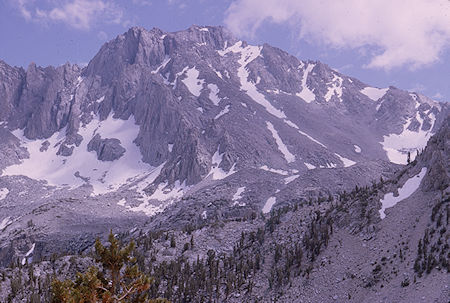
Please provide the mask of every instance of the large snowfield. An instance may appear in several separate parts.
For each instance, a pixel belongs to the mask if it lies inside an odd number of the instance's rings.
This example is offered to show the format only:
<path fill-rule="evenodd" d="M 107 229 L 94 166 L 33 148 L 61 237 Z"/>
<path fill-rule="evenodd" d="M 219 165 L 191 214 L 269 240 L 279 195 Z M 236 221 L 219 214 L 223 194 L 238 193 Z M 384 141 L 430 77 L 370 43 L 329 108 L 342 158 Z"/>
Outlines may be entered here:
<path fill-rule="evenodd" d="M 79 147 L 74 146 L 73 154 L 68 157 L 57 155 L 59 144 L 65 139 L 65 128 L 47 139 L 50 144 L 46 151 L 41 151 L 42 144 L 47 140 L 29 140 L 23 134 L 23 130 L 14 130 L 14 135 L 20 139 L 23 147 L 27 149 L 30 156 L 19 164 L 8 167 L 3 171 L 3 175 L 24 175 L 34 179 L 47 181 L 50 185 L 76 187 L 83 185 L 86 181 L 93 186 L 93 194 L 100 194 L 115 190 L 126 183 L 128 179 L 148 173 L 154 168 L 143 162 L 140 150 L 133 142 L 139 131 L 139 126 L 135 124 L 134 117 L 130 117 L 128 120 L 114 119 L 111 114 L 106 120 L 102 121 L 96 118 L 84 127 L 80 127 L 79 133 L 84 138 Z M 96 134 L 100 134 L 102 138 L 116 138 L 120 140 L 121 144 L 126 150 L 125 154 L 117 160 L 111 161 L 98 161 L 96 151 L 88 152 L 87 147 L 88 143 Z"/>

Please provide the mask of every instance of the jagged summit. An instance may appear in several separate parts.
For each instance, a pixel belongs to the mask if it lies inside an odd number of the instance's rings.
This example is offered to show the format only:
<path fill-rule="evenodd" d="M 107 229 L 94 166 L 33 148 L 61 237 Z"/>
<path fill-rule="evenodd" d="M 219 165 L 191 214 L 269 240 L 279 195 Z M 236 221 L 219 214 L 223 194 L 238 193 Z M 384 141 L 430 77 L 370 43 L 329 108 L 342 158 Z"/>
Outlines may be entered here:
<path fill-rule="evenodd" d="M 53 241 L 60 231 L 61 222 L 48 219 L 62 215 L 64 231 L 73 236 L 84 229 L 78 227 L 90 221 L 92 234 L 101 229 L 97 222 L 105 222 L 126 228 L 164 211 L 170 206 L 192 205 L 191 213 L 183 209 L 175 223 L 196 215 L 210 205 L 222 205 L 217 212 L 224 217 L 245 213 L 268 211 L 293 197 L 313 197 L 351 188 L 358 184 L 367 184 L 380 175 L 389 175 L 401 164 L 406 163 L 407 153 L 423 148 L 448 115 L 448 106 L 418 94 L 394 88 L 375 88 L 338 72 L 319 62 L 302 60 L 268 44 L 255 46 L 237 39 L 222 27 L 193 26 L 186 30 L 170 33 L 157 29 L 132 28 L 104 45 L 85 68 L 70 64 L 43 68 L 32 64 L 26 71 L 0 62 L 0 189 L 0 202 L 9 206 L 0 221 L 5 223 L 0 239 L 5 239 L 30 218 L 46 227 L 46 241 Z M 76 207 L 66 201 L 69 197 L 78 203 Z M 43 213 L 35 219 L 32 213 Z"/>
<path fill-rule="evenodd" d="M 176 181 L 190 185 L 196 184 L 210 174 L 216 151 L 222 156 L 218 165 L 228 174 L 233 168 L 246 168 L 262 166 L 299 170 L 318 167 L 350 166 L 359 158 L 368 160 L 386 158 L 378 143 L 382 143 L 390 160 L 401 163 L 405 150 L 412 150 L 418 146 L 408 146 L 410 137 L 416 133 L 423 138 L 416 142 L 424 145 L 441 113 L 441 105 L 424 97 L 399 90 L 393 87 L 386 89 L 371 88 L 359 81 L 336 72 L 320 62 L 302 61 L 270 45 L 252 46 L 235 38 L 224 27 L 207 27 L 193 26 L 186 30 L 168 33 L 156 28 L 149 31 L 135 26 L 104 45 L 84 70 L 69 64 L 56 68 L 41 68 L 31 64 L 25 73 L 18 69 L 19 78 L 9 86 L 19 95 L 11 94 L 5 107 L 15 104 L 16 111 L 7 117 L 9 130 L 23 129 L 25 137 L 31 139 L 47 139 L 57 132 L 63 131 L 66 137 L 59 145 L 57 154 L 68 158 L 84 139 L 79 131 L 98 117 L 100 122 L 112 115 L 116 119 L 128 120 L 132 118 L 139 127 L 138 134 L 134 141 L 142 154 L 142 160 L 154 168 L 164 164 L 157 181 L 173 185 Z M 240 131 L 244 128 L 258 130 L 251 140 Z M 267 133 L 276 140 L 275 150 L 267 144 Z M 355 125 L 365 125 L 355 134 Z M 331 120 L 333 124 L 316 123 Z M 252 142 L 251 147 L 240 142 Z M 362 148 L 364 153 L 354 152 Z M 191 151 L 187 159 L 186 150 Z"/>
<path fill-rule="evenodd" d="M 171 33 L 165 32 L 155 27 L 149 31 L 140 27 L 136 27 L 130 28 L 127 32 L 104 44 L 98 53 L 90 62 L 86 70 L 85 75 L 99 75 L 106 77 L 107 81 L 112 80 L 107 76 L 110 76 L 125 66 L 134 65 L 154 67 L 162 63 L 167 56 L 175 56 L 180 52 L 191 52 L 196 53 L 191 49 L 200 46 L 212 47 L 217 50 L 222 49 L 226 43 L 232 43 L 238 40 L 222 27 L 207 27 L 191 26 L 189 29 Z"/>

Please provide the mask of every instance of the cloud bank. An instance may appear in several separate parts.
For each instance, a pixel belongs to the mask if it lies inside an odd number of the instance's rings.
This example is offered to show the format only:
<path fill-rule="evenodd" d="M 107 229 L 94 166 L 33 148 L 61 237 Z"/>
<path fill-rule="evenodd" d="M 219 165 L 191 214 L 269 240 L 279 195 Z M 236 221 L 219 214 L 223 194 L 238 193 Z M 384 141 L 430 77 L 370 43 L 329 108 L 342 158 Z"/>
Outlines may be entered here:
<path fill-rule="evenodd" d="M 123 17 L 123 10 L 117 6 L 112 1 L 96 0 L 86 0 L 56 1 L 39 1 L 40 7 L 35 1 L 25 0 L 18 0 L 16 3 L 18 9 L 22 16 L 28 21 L 32 21 L 41 23 L 60 22 L 65 24 L 73 28 L 83 30 L 88 30 L 96 23 L 109 23 L 120 24 L 124 22 Z"/>
<path fill-rule="evenodd" d="M 241 36 L 252 37 L 264 23 L 287 24 L 294 30 L 298 32 L 299 39 L 305 39 L 311 42 L 335 48 L 350 49 L 362 49 L 369 48 L 369 61 L 366 67 L 375 68 L 380 68 L 388 70 L 396 67 L 407 66 L 413 69 L 437 62 L 441 55 L 450 47 L 450 0 L 338 0 L 236 0 L 231 3 L 225 15 L 225 23 L 229 29 Z"/>

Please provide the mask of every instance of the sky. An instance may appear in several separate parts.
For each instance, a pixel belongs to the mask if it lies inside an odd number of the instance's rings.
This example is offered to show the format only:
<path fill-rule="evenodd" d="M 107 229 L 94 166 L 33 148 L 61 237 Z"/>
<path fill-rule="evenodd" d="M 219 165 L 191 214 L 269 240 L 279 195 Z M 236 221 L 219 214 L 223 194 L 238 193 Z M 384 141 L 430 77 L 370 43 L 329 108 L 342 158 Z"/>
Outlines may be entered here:
<path fill-rule="evenodd" d="M 239 38 L 254 44 L 267 43 L 280 48 L 303 60 L 318 60 L 347 75 L 355 77 L 369 85 L 382 88 L 392 86 L 424 94 L 438 101 L 450 101 L 450 0 L 264 0 L 0 0 L 0 59 L 11 65 L 26 67 L 32 62 L 40 66 L 59 65 L 69 62 L 84 65 L 95 55 L 102 45 L 133 26 L 139 26 L 149 29 L 156 27 L 169 32 L 185 29 L 192 25 L 222 25 L 228 28 Z"/>

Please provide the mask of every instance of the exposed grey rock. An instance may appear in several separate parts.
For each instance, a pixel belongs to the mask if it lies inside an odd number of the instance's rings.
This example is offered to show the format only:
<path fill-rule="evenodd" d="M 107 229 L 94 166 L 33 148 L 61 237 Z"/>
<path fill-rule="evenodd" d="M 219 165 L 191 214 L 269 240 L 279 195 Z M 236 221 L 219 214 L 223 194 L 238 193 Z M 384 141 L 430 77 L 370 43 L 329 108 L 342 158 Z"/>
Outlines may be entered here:
<path fill-rule="evenodd" d="M 0 136 L 1 140 L 0 147 L 0 169 L 4 169 L 5 167 L 19 163 L 21 159 L 28 157 L 29 155 L 28 151 L 24 148 L 20 147 L 20 143 L 18 139 L 7 130 L 7 129 L 0 127 Z"/>
<path fill-rule="evenodd" d="M 67 145 L 63 144 L 61 144 L 58 150 L 57 155 L 62 155 L 60 156 L 68 157 L 72 155 L 74 148 L 74 146 L 72 146 L 68 147 Z"/>
<path fill-rule="evenodd" d="M 271 243 L 289 243 L 291 236 L 301 236 L 305 230 L 303 225 L 316 210 L 325 212 L 330 205 L 328 197 L 358 187 L 371 186 L 371 182 L 380 178 L 389 179 L 401 166 L 390 163 L 381 143 L 385 136 L 401 133 L 404 129 L 436 132 L 448 116 L 448 104 L 436 102 L 424 96 L 391 87 L 376 101 L 361 92 L 369 85 L 337 72 L 321 62 L 301 60 L 269 45 L 251 48 L 246 42 L 240 42 L 222 27 L 192 27 L 184 31 L 169 33 L 156 29 L 133 28 L 104 45 L 86 68 L 68 64 L 58 67 L 39 67 L 32 63 L 27 69 L 11 67 L 0 60 L 0 170 L 18 163 L 31 156 L 15 135 L 23 133 L 28 140 L 41 140 L 40 149 L 50 161 L 63 159 L 56 171 L 44 171 L 61 178 L 61 184 L 54 185 L 25 177 L 0 175 L 0 190 L 4 188 L 10 192 L 1 202 L 0 223 L 9 216 L 8 224 L 0 234 L 0 264 L 5 265 L 21 257 L 36 240 L 36 256 L 49 256 L 56 252 L 80 253 L 90 249 L 93 240 L 112 229 L 124 233 L 137 226 L 145 230 L 179 230 L 194 225 L 201 242 L 198 254 L 203 255 L 212 248 L 222 252 L 232 251 L 242 229 L 252 231 L 265 224 L 259 216 L 254 222 L 248 219 L 260 212 L 269 197 L 276 197 L 275 209 L 303 201 L 325 200 L 323 204 L 312 204 L 299 214 L 286 217 L 283 226 L 287 232 L 278 231 Z M 96 179 L 70 167 L 66 161 L 88 150 L 96 152 L 99 161 L 120 162 L 129 151 L 115 136 L 86 135 L 88 129 L 94 129 L 111 120 L 137 125 L 137 138 L 131 138 L 140 150 L 139 161 L 149 164 L 148 174 L 136 176 L 119 185 L 108 179 L 107 171 L 100 171 L 101 178 Z M 355 250 L 351 258 L 361 261 L 367 252 L 372 257 L 387 237 L 379 237 L 374 245 L 366 243 L 371 238 L 395 225 L 385 228 L 376 215 L 378 200 L 368 207 L 353 200 L 346 214 L 335 218 L 344 235 L 332 243 L 339 246 L 339 240 L 349 240 L 342 252 L 342 264 L 352 264 L 345 256 L 352 244 L 367 245 L 367 249 Z M 329 271 L 334 283 L 314 270 L 312 282 L 296 281 L 296 289 L 307 289 L 303 295 L 293 290 L 282 299 L 292 301 L 298 296 L 318 302 L 328 302 L 335 296 L 346 298 L 345 288 L 339 293 L 318 297 L 319 285 L 347 285 L 351 279 L 344 279 L 347 270 L 337 265 Z M 441 178 L 448 170 L 448 151 L 434 145 L 422 157 L 422 165 L 432 165 L 423 183 L 424 201 L 433 196 L 433 192 L 448 186 L 448 179 Z M 249 77 L 239 78 L 241 53 L 225 50 L 236 43 L 260 53 L 244 67 Z M 288 162 L 268 124 L 272 125 L 286 148 L 296 159 Z M 373 282 L 372 269 L 364 268 L 357 275 L 366 285 Z M 66 184 L 67 176 L 76 176 L 81 185 Z M 174 258 L 182 254 L 181 248 L 168 250 Z M 412 211 L 420 212 L 424 206 L 414 201 Z M 307 100 L 300 94 L 310 90 L 314 100 Z M 266 276 L 262 276 L 259 288 L 266 291 Z M 357 163 L 350 167 L 343 161 L 341 156 Z M 94 192 L 94 182 L 104 187 L 98 192 Z M 440 146 L 450 140 L 437 136 Z M 394 182 L 387 185 L 394 192 L 398 189 Z M 241 198 L 234 198 L 239 188 L 243 189 Z M 366 292 L 358 292 L 355 300 L 363 298 Z M 244 294 L 238 293 L 235 302 L 241 302 Z M 334 260 L 331 249 L 325 260 Z M 47 154 L 56 145 L 56 155 Z M 405 175 L 396 182 L 402 183 L 409 176 Z M 286 117 L 279 118 L 276 113 L 282 111 Z M 31 228 L 26 224 L 30 219 L 35 223 Z M 418 172 L 408 168 L 408 174 Z"/>
<path fill-rule="evenodd" d="M 96 134 L 89 143 L 87 147 L 89 151 L 96 151 L 98 160 L 103 161 L 113 161 L 118 159 L 123 156 L 126 151 L 120 144 L 120 140 L 113 138 L 108 138 L 102 139 L 100 135 Z"/>
<path fill-rule="evenodd" d="M 40 150 L 42 152 L 47 151 L 49 146 L 50 146 L 50 142 L 48 140 L 44 141 L 41 145 Z"/>
<path fill-rule="evenodd" d="M 448 112 L 448 105 L 438 103 L 418 94 L 413 94 L 392 87 L 376 102 L 360 92 L 368 85 L 336 72 L 321 62 L 303 61 L 267 44 L 260 47 L 261 54 L 246 66 L 249 74 L 247 81 L 253 82 L 261 95 L 277 109 L 283 110 L 289 120 L 297 125 L 300 130 L 321 142 L 326 148 L 300 134 L 295 128 L 272 115 L 240 88 L 242 83 L 237 74 L 239 53 L 229 52 L 223 56 L 219 52 L 239 41 L 221 27 L 192 27 L 187 30 L 168 34 L 158 29 L 147 30 L 135 27 L 104 45 L 84 70 L 69 64 L 55 68 L 42 68 L 31 63 L 26 71 L 10 67 L 2 62 L 2 77 L 5 87 L 3 100 L 10 100 L 1 108 L 9 129 L 24 129 L 25 136 L 30 139 L 45 138 L 65 129 L 65 136 L 58 155 L 70 155 L 73 143 L 77 148 L 83 140 L 92 140 L 80 137 L 80 128 L 93 120 L 96 114 L 102 121 L 110 115 L 120 119 L 134 119 L 141 129 L 135 141 L 140 148 L 144 161 L 155 167 L 165 163 L 157 182 L 196 184 L 206 176 L 211 168 L 211 158 L 218 148 L 224 155 L 220 167 L 227 171 L 233 167 L 241 169 L 264 165 L 275 168 L 305 170 L 304 162 L 320 167 L 332 164 L 340 167 L 342 163 L 335 153 L 357 162 L 386 159 L 386 153 L 379 143 L 385 135 L 402 132 L 406 121 L 412 121 L 407 127 L 412 131 L 437 129 Z M 287 164 L 266 126 L 266 121 L 272 123 L 291 153 L 296 155 L 296 162 Z M 203 83 L 199 88 L 199 96 L 193 95 L 185 83 L 186 69 L 195 68 L 199 73 L 198 77 Z M 303 76 L 316 99 L 309 104 L 296 95 L 306 89 L 302 87 Z M 210 99 L 211 85 L 217 86 L 219 102 L 217 107 Z M 353 144 L 360 146 L 365 152 L 355 155 Z M 218 119 L 214 118 L 227 107 L 230 112 Z M 168 148 L 169 143 L 174 146 L 171 153 Z M 332 123 L 321 123 L 317 121 L 332 121 Z M 242 42 L 242 47 L 248 47 L 247 43 Z"/>
<path fill-rule="evenodd" d="M 427 191 L 445 191 L 450 185 L 450 118 L 447 118 L 444 122 L 441 128 L 437 134 L 431 138 L 421 157 L 424 166 L 428 167 L 427 175 L 423 182 L 423 188 Z"/>

